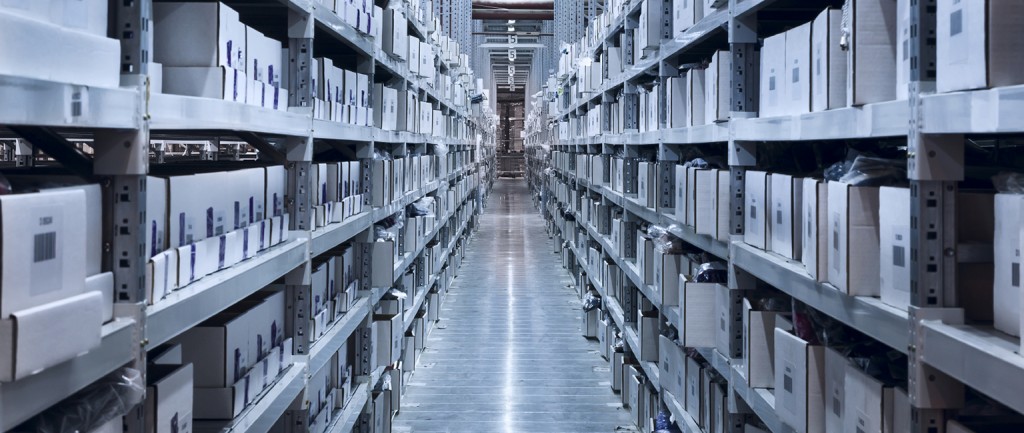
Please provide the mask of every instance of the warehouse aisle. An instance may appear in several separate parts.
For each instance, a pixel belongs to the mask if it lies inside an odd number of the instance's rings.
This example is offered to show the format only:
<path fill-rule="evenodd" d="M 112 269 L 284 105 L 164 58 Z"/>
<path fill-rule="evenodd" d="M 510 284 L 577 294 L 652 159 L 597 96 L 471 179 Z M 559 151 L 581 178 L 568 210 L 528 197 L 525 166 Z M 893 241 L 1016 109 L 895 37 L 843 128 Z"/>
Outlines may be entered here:
<path fill-rule="evenodd" d="M 571 281 L 545 232 L 544 221 L 532 204 L 525 180 L 496 180 L 479 230 L 468 247 L 466 258 L 443 307 L 439 324 L 429 336 L 426 348 L 408 387 L 393 429 L 400 432 L 610 432 L 621 426 L 630 426 L 628 411 L 621 407 L 619 396 L 610 391 L 608 365 L 597 352 L 597 344 L 581 337 L 579 300 L 568 286 Z M 618 431 L 634 431 L 631 427 Z"/>

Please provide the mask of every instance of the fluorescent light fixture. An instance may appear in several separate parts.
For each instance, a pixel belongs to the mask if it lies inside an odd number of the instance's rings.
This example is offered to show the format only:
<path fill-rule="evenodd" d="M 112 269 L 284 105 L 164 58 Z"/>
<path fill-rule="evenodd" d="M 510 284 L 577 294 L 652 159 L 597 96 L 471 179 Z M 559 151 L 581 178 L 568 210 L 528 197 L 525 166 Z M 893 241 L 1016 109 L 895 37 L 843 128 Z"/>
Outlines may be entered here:
<path fill-rule="evenodd" d="M 511 26 L 510 26 L 506 28 L 508 32 L 513 32 L 515 31 L 515 27 Z"/>
<path fill-rule="evenodd" d="M 508 24 L 515 24 L 516 22 L 516 20 L 514 19 L 510 19 L 509 21 L 508 19 Z"/>

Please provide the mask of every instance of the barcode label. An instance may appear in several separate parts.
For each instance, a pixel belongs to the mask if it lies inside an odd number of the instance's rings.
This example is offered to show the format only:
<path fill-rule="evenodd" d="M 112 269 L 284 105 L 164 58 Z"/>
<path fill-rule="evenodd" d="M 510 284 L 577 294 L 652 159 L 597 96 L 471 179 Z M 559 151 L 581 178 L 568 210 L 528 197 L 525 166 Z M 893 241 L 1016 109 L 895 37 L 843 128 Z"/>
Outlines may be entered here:
<path fill-rule="evenodd" d="M 36 234 L 34 237 L 34 262 L 36 263 L 56 259 L 56 246 L 57 232 L 48 232 L 46 233 Z"/>
<path fill-rule="evenodd" d="M 906 251 L 906 247 L 898 245 L 893 245 L 893 266 L 906 267 L 906 257 L 905 255 Z"/>

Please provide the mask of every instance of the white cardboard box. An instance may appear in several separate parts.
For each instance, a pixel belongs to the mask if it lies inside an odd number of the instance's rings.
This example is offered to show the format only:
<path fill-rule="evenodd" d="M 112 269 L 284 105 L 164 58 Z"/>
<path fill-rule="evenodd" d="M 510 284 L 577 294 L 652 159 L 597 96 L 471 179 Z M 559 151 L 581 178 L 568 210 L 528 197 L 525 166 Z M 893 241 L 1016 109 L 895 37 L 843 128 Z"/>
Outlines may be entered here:
<path fill-rule="evenodd" d="M 224 100 L 245 103 L 247 99 L 249 83 L 244 71 L 226 67 L 187 67 L 165 66 L 163 70 L 163 93 Z"/>
<path fill-rule="evenodd" d="M 225 67 L 244 70 L 247 57 L 246 36 L 246 26 L 239 21 L 239 13 L 222 3 L 155 3 L 153 7 L 153 60 L 167 67 Z M 165 72 L 165 86 L 167 81 Z"/>
<path fill-rule="evenodd" d="M 638 311 L 637 331 L 639 342 L 639 360 L 645 362 L 657 362 L 659 355 L 658 341 L 659 331 L 658 332 L 659 317 L 656 311 L 653 316 L 648 316 Z"/>
<path fill-rule="evenodd" d="M 193 389 L 193 367 L 191 363 L 179 366 L 161 365 L 151 365 L 148 369 L 148 380 L 145 416 L 145 433 L 188 433 L 192 431 Z"/>
<path fill-rule="evenodd" d="M 384 22 L 383 29 L 383 43 L 382 47 L 387 53 L 405 61 L 408 54 L 407 21 L 404 13 L 397 9 L 389 9 L 383 11 Z"/>
<path fill-rule="evenodd" d="M 847 65 L 848 57 L 841 47 L 841 33 L 842 11 L 838 9 L 826 9 L 813 21 L 812 38 L 812 111 L 823 111 L 846 106 L 846 97 Z"/>
<path fill-rule="evenodd" d="M 26 377 L 80 355 L 99 346 L 101 337 L 100 330 L 103 320 L 103 296 L 97 290 L 68 297 L 42 305 L 16 311 L 0 320 L 0 381 L 9 382 Z"/>
<path fill-rule="evenodd" d="M 690 69 L 686 74 L 686 83 L 688 100 L 687 121 L 686 126 L 699 126 L 706 124 L 706 98 L 705 93 L 707 85 L 705 71 L 698 69 Z"/>
<path fill-rule="evenodd" d="M 825 382 L 825 373 L 824 346 L 812 345 L 787 331 L 776 328 L 775 333 L 775 401 L 775 409 L 780 421 L 790 426 L 798 433 L 825 432 L 825 406 L 824 402 Z"/>
<path fill-rule="evenodd" d="M 677 326 L 680 341 L 684 347 L 715 347 L 716 327 L 715 305 L 716 293 L 719 289 L 719 285 L 712 283 L 703 283 L 687 282 L 684 275 L 679 275 L 679 322 Z"/>
<path fill-rule="evenodd" d="M 760 96 L 759 100 L 760 112 L 760 117 L 772 117 L 781 115 L 785 113 L 784 97 L 787 93 L 786 88 L 788 81 L 785 76 L 786 42 L 786 33 L 782 33 L 764 39 L 760 57 L 761 68 L 760 75 Z"/>
<path fill-rule="evenodd" d="M 687 271 L 687 265 L 689 262 L 682 254 L 664 254 L 654 250 L 653 264 L 654 266 L 654 289 L 658 292 L 661 299 L 659 299 L 661 305 L 666 306 L 674 306 L 679 304 L 679 290 L 680 279 L 685 281 L 685 277 L 680 274 Z"/>
<path fill-rule="evenodd" d="M 805 23 L 786 32 L 785 66 L 785 91 L 784 114 L 796 115 L 811 112 L 811 23 Z"/>
<path fill-rule="evenodd" d="M 965 1 L 961 0 L 938 0 L 937 5 L 937 47 L 936 51 L 937 69 L 937 90 L 942 92 L 1004 86 L 1024 83 L 1024 61 L 1019 54 L 1024 49 L 1024 39 L 1013 36 L 1024 13 L 1024 5 L 1014 1 L 986 0 Z"/>
<path fill-rule="evenodd" d="M 850 46 L 848 62 L 848 70 L 847 103 L 853 107 L 871 103 L 887 101 L 895 99 L 896 81 L 896 47 L 897 43 L 896 26 L 896 0 L 857 0 L 850 3 Z"/>
<path fill-rule="evenodd" d="M 246 75 L 252 80 L 274 86 L 282 86 L 281 75 L 283 71 L 282 43 L 269 37 L 252 28 L 246 27 L 246 51 L 247 59 L 245 65 Z"/>
<path fill-rule="evenodd" d="M 719 207 L 724 205 L 720 201 L 719 180 L 720 170 L 714 169 L 708 170 L 698 170 L 695 177 L 696 189 L 695 203 L 697 208 L 695 214 L 695 223 L 694 227 L 697 234 L 708 235 L 712 237 L 717 237 L 720 229 Z M 728 202 L 723 206 L 728 207 Z"/>
<path fill-rule="evenodd" d="M 897 29 L 896 34 L 898 38 L 897 42 L 896 59 L 896 98 L 899 100 L 906 100 L 909 96 L 909 86 L 912 63 L 911 64 L 910 49 L 911 45 L 910 0 L 897 0 Z"/>
<path fill-rule="evenodd" d="M 749 300 L 744 298 L 743 303 L 743 353 L 744 371 L 748 385 L 752 388 L 769 388 L 774 386 L 774 330 L 779 318 L 779 313 L 771 311 L 761 311 L 753 309 Z"/>
<path fill-rule="evenodd" d="M 230 388 L 243 379 L 254 361 L 249 359 L 249 327 L 252 323 L 252 317 L 244 312 L 225 312 L 184 332 L 181 336 L 174 338 L 173 343 L 182 345 L 182 357 L 184 362 L 193 364 L 195 374 L 194 381 L 196 388 Z"/>
<path fill-rule="evenodd" d="M 705 71 L 706 75 L 705 122 L 711 124 L 729 120 L 731 92 L 731 62 L 732 58 L 730 51 L 717 51 L 712 55 L 709 67 Z"/>
<path fill-rule="evenodd" d="M 849 362 L 842 354 L 832 348 L 825 348 L 824 352 L 825 366 L 825 393 L 824 397 L 825 407 L 825 432 L 842 432 L 844 420 L 843 412 L 845 408 L 845 383 L 846 369 Z"/>
<path fill-rule="evenodd" d="M 744 211 L 745 224 L 744 241 L 748 244 L 761 249 L 767 249 L 771 226 L 769 222 L 768 206 L 769 200 L 769 174 L 765 172 L 747 170 L 745 180 L 745 191 L 744 198 L 745 204 Z"/>
<path fill-rule="evenodd" d="M 703 18 L 703 0 L 680 0 L 672 2 L 673 6 L 673 34 L 678 37 Z"/>
<path fill-rule="evenodd" d="M 6 319 L 13 313 L 84 293 L 87 264 L 87 228 L 78 222 L 86 212 L 86 194 L 83 190 L 67 189 L 25 194 L 0 195 L 0 243 L 4 252 L 22 252 L 22 254 L 4 254 L 0 266 L 0 319 Z"/>
<path fill-rule="evenodd" d="M 827 239 L 828 229 L 827 196 L 828 190 L 826 184 L 817 179 L 805 178 L 803 182 L 802 191 L 803 196 L 801 205 L 803 214 L 802 221 L 803 226 L 802 233 L 802 262 L 812 278 L 819 282 L 827 281 L 828 269 L 828 246 Z"/>
<path fill-rule="evenodd" d="M 879 288 L 875 277 L 879 271 L 879 220 L 878 209 L 879 187 L 855 186 L 839 182 L 828 182 L 828 235 L 829 267 L 828 281 L 836 287 L 839 291 L 851 296 L 879 296 Z"/>
<path fill-rule="evenodd" d="M 1020 195 L 1000 193 L 995 195 L 994 203 L 995 213 L 994 260 L 993 316 L 995 328 L 1015 336 L 1020 334 L 1020 312 L 1021 296 L 1020 273 L 1020 251 L 1021 207 L 1024 202 L 1024 195 Z"/>
<path fill-rule="evenodd" d="M 889 187 L 880 187 L 879 192 L 879 221 L 885 221 L 879 228 L 879 281 L 881 301 L 885 303 L 906 310 L 910 301 L 910 192 L 909 188 Z"/>
<path fill-rule="evenodd" d="M 771 216 L 771 251 L 793 260 L 801 258 L 802 254 L 802 241 L 801 230 L 803 226 L 803 211 L 802 207 L 803 193 L 803 179 L 777 173 L 770 176 L 771 191 L 769 195 L 771 202 L 770 208 Z"/>
<path fill-rule="evenodd" d="M 846 389 L 843 431 L 845 433 L 874 432 L 889 433 L 893 418 L 893 405 L 894 401 L 893 388 L 887 386 L 863 372 L 856 366 L 852 364 L 847 364 L 846 373 L 844 384 Z"/>

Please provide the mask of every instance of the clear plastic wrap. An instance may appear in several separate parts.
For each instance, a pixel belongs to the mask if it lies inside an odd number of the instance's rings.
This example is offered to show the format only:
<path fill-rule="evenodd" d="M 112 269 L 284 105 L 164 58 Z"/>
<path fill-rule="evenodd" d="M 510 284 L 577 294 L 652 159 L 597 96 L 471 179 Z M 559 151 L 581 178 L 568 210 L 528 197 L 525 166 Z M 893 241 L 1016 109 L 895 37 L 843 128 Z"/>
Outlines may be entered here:
<path fill-rule="evenodd" d="M 593 290 L 589 290 L 584 297 L 582 301 L 582 307 L 584 312 L 589 312 L 593 310 L 601 308 L 602 300 L 600 296 L 597 292 Z"/>
<path fill-rule="evenodd" d="M 393 158 L 390 154 L 379 149 L 374 149 L 373 154 L 373 159 L 376 160 L 392 160 Z"/>
<path fill-rule="evenodd" d="M 863 156 L 857 156 L 847 171 L 838 181 L 845 183 L 860 186 L 871 186 L 898 185 L 907 183 L 906 161 Z"/>
<path fill-rule="evenodd" d="M 380 386 L 382 391 L 392 390 L 392 385 L 391 374 L 383 374 Z"/>
<path fill-rule="evenodd" d="M 695 158 L 691 160 L 684 163 L 684 167 L 692 167 L 700 169 L 705 169 L 709 168 L 709 163 L 705 159 L 701 158 Z"/>
<path fill-rule="evenodd" d="M 403 300 L 408 298 L 408 294 L 402 291 L 395 288 L 392 288 L 388 290 L 387 295 L 394 298 L 395 299 Z"/>
<path fill-rule="evenodd" d="M 435 215 L 434 207 L 435 201 L 434 197 L 426 196 L 410 204 L 407 208 L 407 213 L 410 217 L 431 216 Z"/>
<path fill-rule="evenodd" d="M 405 216 L 404 211 L 401 211 L 387 218 L 374 225 L 374 234 L 376 242 L 393 241 L 397 240 L 401 229 L 404 227 Z"/>
<path fill-rule="evenodd" d="M 681 239 L 678 238 L 670 233 L 671 230 L 679 230 L 678 225 L 672 224 L 668 228 L 657 225 L 650 225 L 647 231 L 648 235 L 652 237 L 655 251 L 664 254 L 680 254 L 684 249 L 684 245 Z"/>
<path fill-rule="evenodd" d="M 991 178 L 991 179 L 995 188 L 999 193 L 1020 194 L 1024 194 L 1024 174 L 1012 172 L 1002 172 Z"/>
<path fill-rule="evenodd" d="M 125 415 L 132 408 L 141 403 L 145 396 L 145 388 L 141 372 L 131 368 L 122 368 L 72 396 L 28 421 L 14 431 L 31 431 L 45 433 L 72 433 L 93 431 L 112 419 Z"/>
<path fill-rule="evenodd" d="M 712 283 L 727 284 L 728 280 L 728 269 L 725 263 L 719 262 L 710 262 L 701 264 L 695 276 L 695 281 L 699 283 Z"/>
<path fill-rule="evenodd" d="M 824 180 L 829 181 L 840 181 L 849 171 L 853 162 L 849 160 L 843 160 L 845 161 L 840 161 L 833 164 L 824 170 L 823 175 Z"/>
<path fill-rule="evenodd" d="M 434 154 L 437 155 L 442 156 L 447 154 L 448 152 L 448 145 L 444 143 L 434 143 L 433 146 Z"/>

